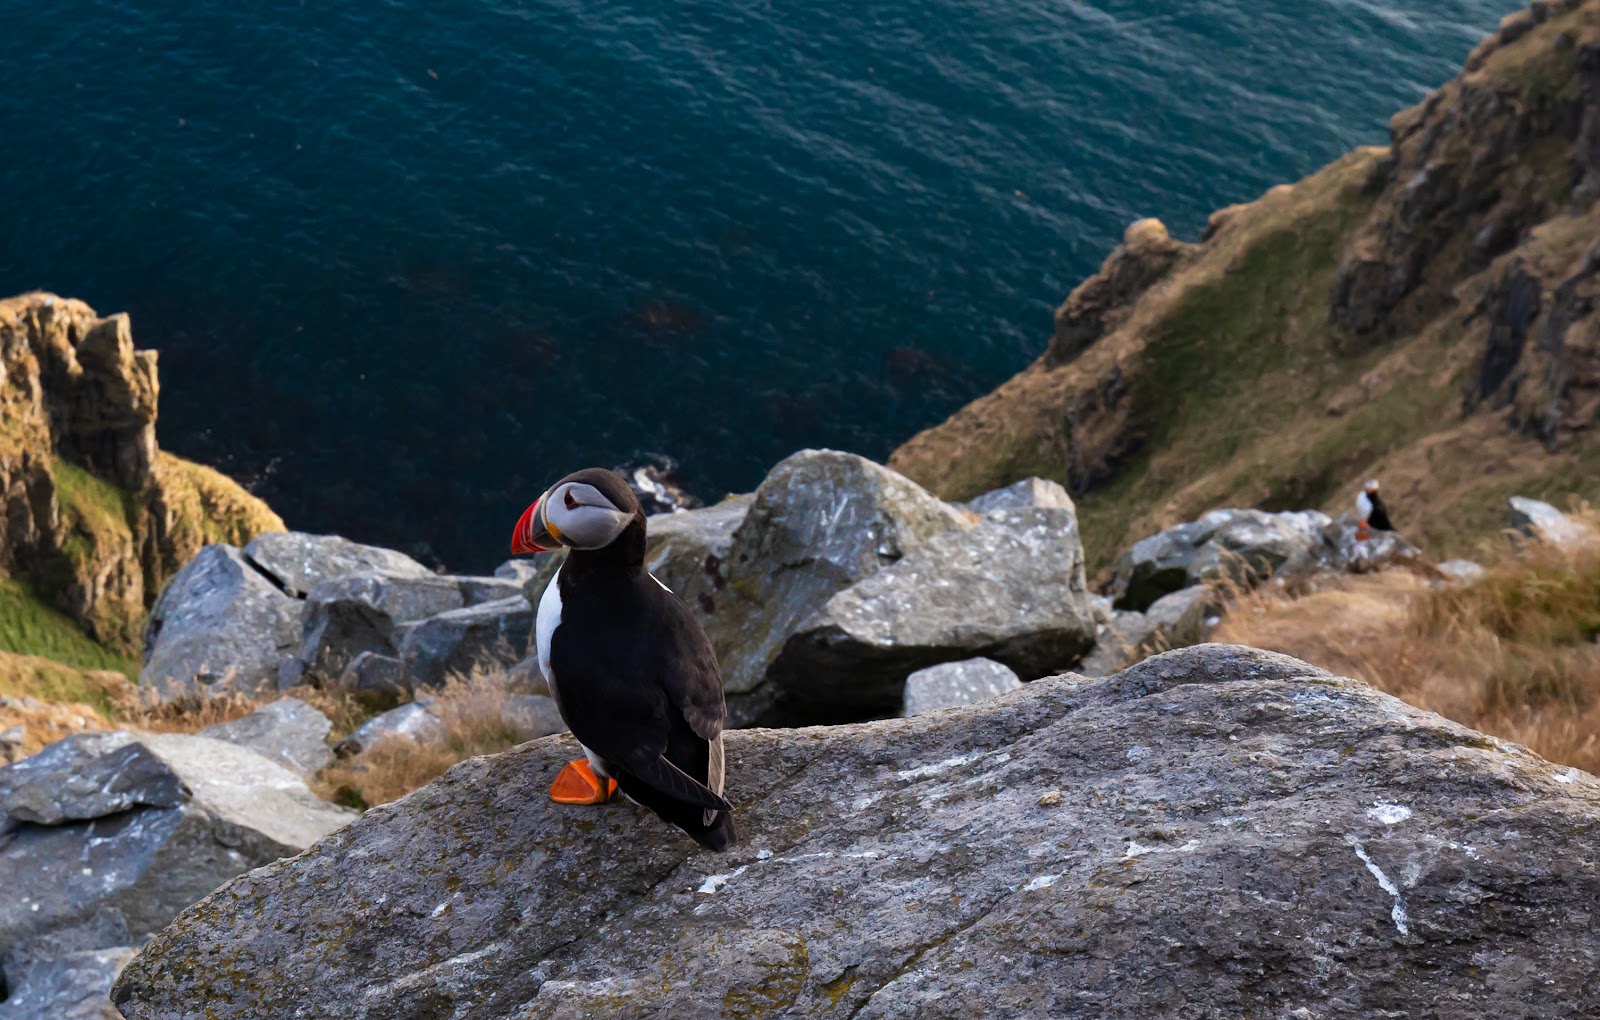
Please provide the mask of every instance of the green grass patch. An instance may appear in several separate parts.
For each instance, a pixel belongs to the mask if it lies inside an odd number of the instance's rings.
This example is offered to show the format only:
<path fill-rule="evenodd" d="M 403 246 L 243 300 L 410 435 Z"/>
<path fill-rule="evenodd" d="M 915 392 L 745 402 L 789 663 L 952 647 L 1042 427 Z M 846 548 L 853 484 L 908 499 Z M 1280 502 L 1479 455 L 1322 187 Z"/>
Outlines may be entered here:
<path fill-rule="evenodd" d="M 137 676 L 140 664 L 131 657 L 120 655 L 93 640 L 70 617 L 40 600 L 26 581 L 0 578 L 0 651 L 44 657 L 77 669 L 102 669 L 119 671 L 132 678 Z"/>
<path fill-rule="evenodd" d="M 62 510 L 70 525 L 77 525 L 77 530 L 97 538 L 115 536 L 131 537 L 132 530 L 130 524 L 136 510 L 132 495 L 79 466 L 59 459 L 51 468 Z"/>

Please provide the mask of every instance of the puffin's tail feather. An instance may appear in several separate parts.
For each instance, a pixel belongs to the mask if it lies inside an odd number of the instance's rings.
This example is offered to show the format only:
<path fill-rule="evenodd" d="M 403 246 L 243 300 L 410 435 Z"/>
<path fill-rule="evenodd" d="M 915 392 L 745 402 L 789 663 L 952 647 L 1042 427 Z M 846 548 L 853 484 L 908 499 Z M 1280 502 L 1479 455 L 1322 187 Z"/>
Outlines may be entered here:
<path fill-rule="evenodd" d="M 623 793 L 661 818 L 681 829 L 702 846 L 714 851 L 724 851 L 735 844 L 737 836 L 731 813 L 727 811 L 711 812 L 701 806 L 673 798 L 655 787 L 624 771 L 617 777 Z M 712 819 L 708 825 L 706 816 L 712 814 Z"/>
<path fill-rule="evenodd" d="M 698 831 L 689 830 L 689 834 L 702 846 L 718 853 L 727 850 L 736 844 L 738 837 L 731 813 L 727 812 L 717 812 L 714 822 Z"/>

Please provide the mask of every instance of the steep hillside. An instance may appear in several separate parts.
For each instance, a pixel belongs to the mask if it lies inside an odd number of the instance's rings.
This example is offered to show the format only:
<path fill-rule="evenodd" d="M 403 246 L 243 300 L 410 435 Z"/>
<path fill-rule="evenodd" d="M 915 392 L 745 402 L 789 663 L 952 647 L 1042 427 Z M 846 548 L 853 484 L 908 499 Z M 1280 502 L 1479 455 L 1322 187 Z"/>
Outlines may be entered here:
<path fill-rule="evenodd" d="M 222 474 L 159 451 L 155 439 L 158 387 L 155 352 L 135 350 L 127 315 L 100 317 L 84 303 L 35 292 L 0 301 L 0 654 L 38 655 L 84 669 L 127 668 L 136 651 L 146 611 L 165 581 L 208 541 L 244 542 L 261 531 L 282 529 L 283 524 L 269 508 Z M 19 658 L 6 665 L 13 672 L 26 663 Z"/>
<path fill-rule="evenodd" d="M 1440 557 L 1462 553 L 1502 524 L 1504 499 L 1514 491 L 1562 502 L 1600 495 L 1600 321 L 1593 302 L 1600 290 L 1600 0 L 1568 0 L 1513 14 L 1469 57 L 1465 71 L 1418 106 L 1393 118 L 1391 147 L 1356 151 L 1304 180 L 1215 214 L 1196 244 L 1177 242 L 1155 220 L 1136 223 L 1102 267 L 1061 305 L 1047 352 L 1024 372 L 897 450 L 890 465 L 948 498 L 966 498 L 1031 473 L 1062 480 L 1077 493 L 1092 570 L 1129 541 L 1219 505 L 1343 510 L 1364 478 L 1380 476 L 1395 516 L 1409 536 Z"/>

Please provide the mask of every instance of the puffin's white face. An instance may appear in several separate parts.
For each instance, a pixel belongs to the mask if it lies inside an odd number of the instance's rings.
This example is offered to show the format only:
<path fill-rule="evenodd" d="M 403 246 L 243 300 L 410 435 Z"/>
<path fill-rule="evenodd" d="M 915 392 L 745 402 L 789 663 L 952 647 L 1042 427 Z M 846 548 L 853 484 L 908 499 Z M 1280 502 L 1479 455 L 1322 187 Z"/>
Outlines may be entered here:
<path fill-rule="evenodd" d="M 632 520 L 632 514 L 622 510 L 593 486 L 578 482 L 568 482 L 557 485 L 541 502 L 544 526 L 551 536 L 571 548 L 591 550 L 605 547 L 615 540 Z"/>
<path fill-rule="evenodd" d="M 1375 478 L 1366 482 L 1364 489 L 1368 493 L 1376 493 L 1379 489 L 1379 482 Z"/>
<path fill-rule="evenodd" d="M 615 541 L 632 520 L 633 514 L 620 508 L 594 486 L 578 481 L 560 482 L 527 509 L 514 532 L 512 550 L 518 554 L 551 550 L 559 545 L 582 550 L 602 549 Z"/>

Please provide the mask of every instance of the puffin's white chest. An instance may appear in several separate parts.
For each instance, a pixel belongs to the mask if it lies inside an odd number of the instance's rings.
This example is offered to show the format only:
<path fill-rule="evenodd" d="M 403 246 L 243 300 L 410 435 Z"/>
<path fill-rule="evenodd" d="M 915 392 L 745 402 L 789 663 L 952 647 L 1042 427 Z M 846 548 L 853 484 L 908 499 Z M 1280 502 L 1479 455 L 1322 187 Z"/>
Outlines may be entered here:
<path fill-rule="evenodd" d="M 1363 491 L 1357 495 L 1356 503 L 1359 519 L 1364 522 L 1368 520 L 1373 512 L 1373 508 L 1371 500 L 1366 492 Z"/>
<path fill-rule="evenodd" d="M 541 598 L 537 609 L 535 635 L 538 664 L 553 697 L 558 698 L 557 684 L 551 664 L 551 645 L 553 636 L 561 621 L 562 603 L 559 588 L 559 569 L 556 575 L 552 578 Z"/>

